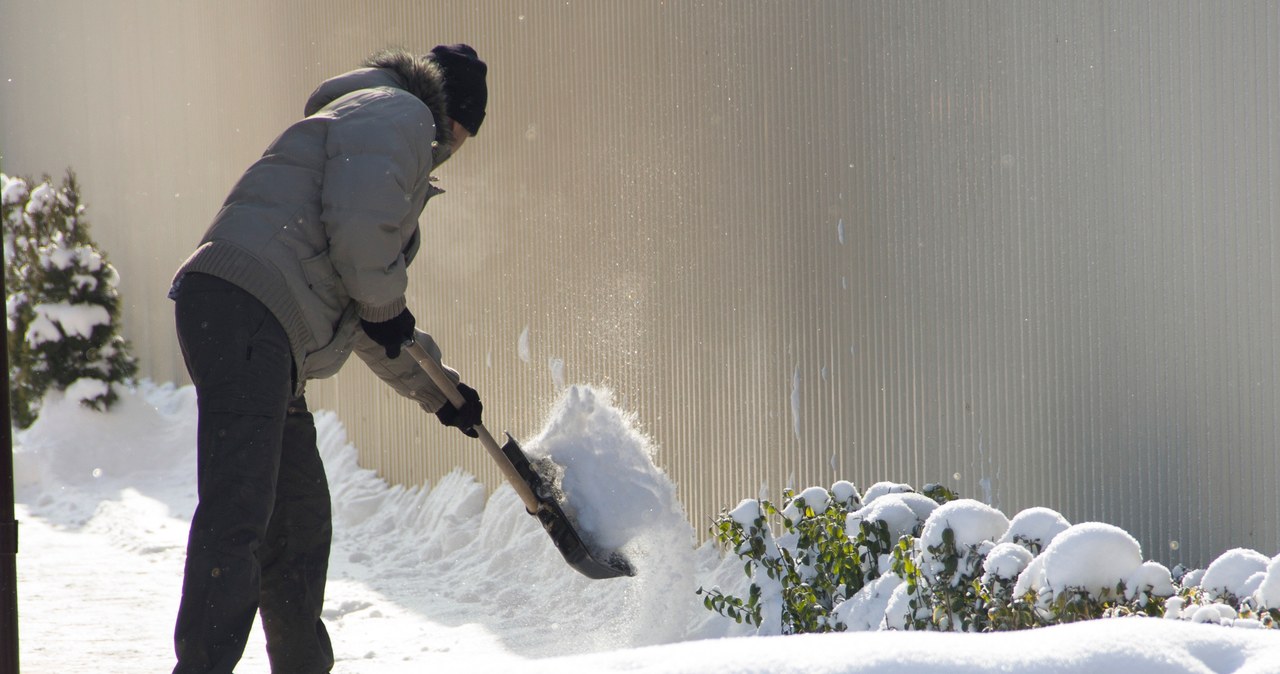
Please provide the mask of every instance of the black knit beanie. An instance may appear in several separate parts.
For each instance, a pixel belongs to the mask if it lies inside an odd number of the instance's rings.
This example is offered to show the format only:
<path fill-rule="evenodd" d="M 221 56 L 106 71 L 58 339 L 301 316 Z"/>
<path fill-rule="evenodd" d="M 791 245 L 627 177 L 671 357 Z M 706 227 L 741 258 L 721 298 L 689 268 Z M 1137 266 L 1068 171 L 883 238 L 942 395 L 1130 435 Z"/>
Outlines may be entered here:
<path fill-rule="evenodd" d="M 476 51 L 468 45 L 467 44 L 439 45 L 432 49 L 429 56 L 439 65 L 444 75 L 444 90 L 447 100 L 447 116 L 461 124 L 472 136 L 476 135 L 484 119 L 487 100 L 487 87 L 486 82 L 487 64 L 479 59 Z"/>

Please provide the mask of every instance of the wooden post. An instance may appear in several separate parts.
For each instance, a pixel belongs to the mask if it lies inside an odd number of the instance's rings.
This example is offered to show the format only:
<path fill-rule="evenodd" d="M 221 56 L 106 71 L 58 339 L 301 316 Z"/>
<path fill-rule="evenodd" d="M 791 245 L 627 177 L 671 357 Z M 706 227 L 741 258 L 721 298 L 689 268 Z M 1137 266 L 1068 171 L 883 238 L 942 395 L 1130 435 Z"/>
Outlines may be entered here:
<path fill-rule="evenodd" d="M 12 425 L 10 407 L 10 384 L 7 319 L 0 323 L 0 339 L 3 343 L 2 353 L 4 385 L 1 389 L 3 398 L 0 402 L 0 432 L 3 436 L 0 446 L 0 674 L 19 674 L 18 603 L 16 560 L 18 549 L 18 523 L 15 518 L 15 503 L 12 440 Z M 0 296 L 7 297 L 3 273 L 5 259 L 2 245 L 0 247 Z"/>

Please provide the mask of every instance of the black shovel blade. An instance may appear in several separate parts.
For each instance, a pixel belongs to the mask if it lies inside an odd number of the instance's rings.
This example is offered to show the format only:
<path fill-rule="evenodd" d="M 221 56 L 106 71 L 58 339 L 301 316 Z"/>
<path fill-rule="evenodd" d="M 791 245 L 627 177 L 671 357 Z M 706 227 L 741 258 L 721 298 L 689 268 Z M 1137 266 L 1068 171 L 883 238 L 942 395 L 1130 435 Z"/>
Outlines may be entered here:
<path fill-rule="evenodd" d="M 598 559 L 583 541 L 575 528 L 556 500 L 552 491 L 543 478 L 532 466 L 517 442 L 509 434 L 501 450 L 533 492 L 539 503 L 538 510 L 532 514 L 536 516 L 567 563 L 577 571 L 591 579 L 605 579 L 636 575 L 626 559 L 616 552 L 608 555 L 607 559 Z"/>

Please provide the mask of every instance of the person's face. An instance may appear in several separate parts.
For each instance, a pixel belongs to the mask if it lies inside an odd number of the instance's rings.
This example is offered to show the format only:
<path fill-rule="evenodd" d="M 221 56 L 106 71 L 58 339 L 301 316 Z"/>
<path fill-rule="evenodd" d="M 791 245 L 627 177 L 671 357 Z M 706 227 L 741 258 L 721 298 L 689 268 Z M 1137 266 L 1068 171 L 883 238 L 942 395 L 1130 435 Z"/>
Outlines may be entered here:
<path fill-rule="evenodd" d="M 450 154 L 456 153 L 467 138 L 471 137 L 471 134 L 459 123 L 457 121 L 451 120 L 454 141 L 452 151 Z"/>
<path fill-rule="evenodd" d="M 448 146 L 439 146 L 435 148 L 435 169 L 440 166 L 458 151 L 470 134 L 461 124 L 454 120 L 450 120 L 451 126 L 450 130 L 451 140 Z"/>

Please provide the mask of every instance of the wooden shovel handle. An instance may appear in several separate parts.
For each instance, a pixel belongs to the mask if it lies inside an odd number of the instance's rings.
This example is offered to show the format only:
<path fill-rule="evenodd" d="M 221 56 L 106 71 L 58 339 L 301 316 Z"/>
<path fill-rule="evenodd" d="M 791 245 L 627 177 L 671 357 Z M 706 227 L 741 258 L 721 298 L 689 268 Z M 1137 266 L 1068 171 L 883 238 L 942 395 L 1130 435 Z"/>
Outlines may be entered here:
<path fill-rule="evenodd" d="M 537 497 L 529 486 L 519 474 L 514 465 L 506 457 L 498 443 L 482 424 L 476 424 L 473 428 L 479 439 L 520 497 L 529 513 L 536 513 L 540 505 Z M 412 357 L 427 374 L 435 385 L 455 408 L 460 408 L 466 403 L 465 399 L 440 362 L 426 352 L 424 348 L 415 341 L 408 341 L 402 346 L 402 350 Z"/>

